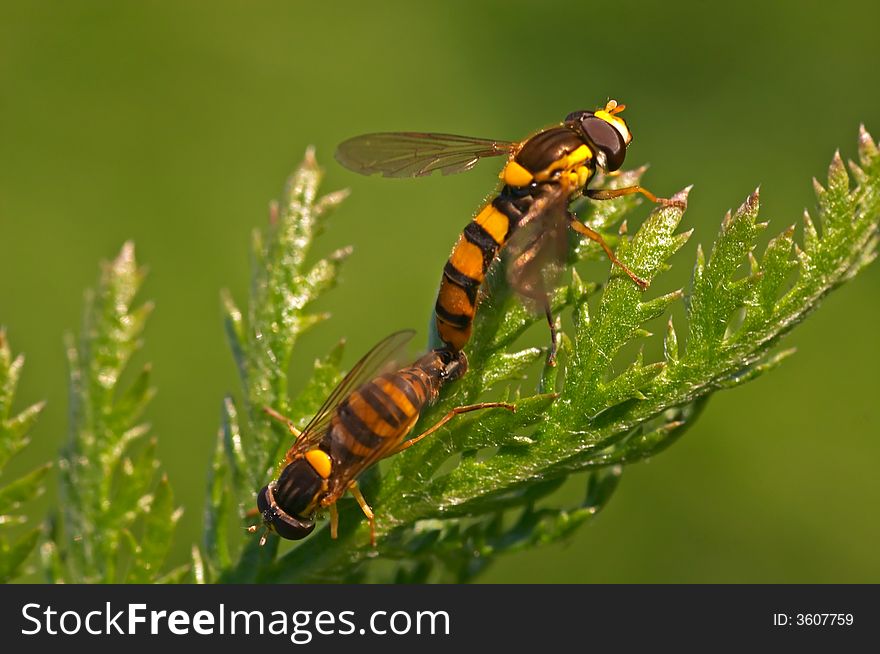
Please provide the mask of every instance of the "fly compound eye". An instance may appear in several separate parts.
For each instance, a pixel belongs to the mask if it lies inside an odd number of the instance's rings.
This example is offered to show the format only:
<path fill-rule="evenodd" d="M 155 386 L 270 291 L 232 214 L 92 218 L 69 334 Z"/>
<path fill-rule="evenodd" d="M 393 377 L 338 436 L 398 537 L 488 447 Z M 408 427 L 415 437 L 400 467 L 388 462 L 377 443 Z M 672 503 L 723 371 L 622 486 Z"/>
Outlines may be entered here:
<path fill-rule="evenodd" d="M 271 500 L 269 497 L 269 489 L 268 485 L 262 488 L 258 494 L 257 499 L 257 506 L 259 511 L 261 515 L 264 515 L 267 510 L 271 507 Z"/>
<path fill-rule="evenodd" d="M 626 143 L 620 131 L 603 119 L 592 116 L 588 116 L 581 121 L 581 127 L 586 137 L 596 150 L 604 154 L 605 158 L 604 169 L 609 172 L 617 170 L 623 165 L 626 153 Z"/>
<path fill-rule="evenodd" d="M 593 115 L 593 112 L 584 110 L 574 111 L 567 115 L 564 122 L 569 123 L 579 123 L 585 118 Z"/>
<path fill-rule="evenodd" d="M 312 532 L 315 526 L 314 520 L 299 519 L 286 513 L 275 503 L 273 489 L 268 485 L 262 488 L 257 497 L 257 506 L 267 526 L 283 538 L 290 540 L 298 540 L 306 537 Z"/>
<path fill-rule="evenodd" d="M 315 528 L 315 524 L 314 520 L 301 520 L 280 511 L 275 514 L 270 523 L 273 530 L 281 537 L 290 540 L 299 540 L 304 538 L 310 534 Z"/>

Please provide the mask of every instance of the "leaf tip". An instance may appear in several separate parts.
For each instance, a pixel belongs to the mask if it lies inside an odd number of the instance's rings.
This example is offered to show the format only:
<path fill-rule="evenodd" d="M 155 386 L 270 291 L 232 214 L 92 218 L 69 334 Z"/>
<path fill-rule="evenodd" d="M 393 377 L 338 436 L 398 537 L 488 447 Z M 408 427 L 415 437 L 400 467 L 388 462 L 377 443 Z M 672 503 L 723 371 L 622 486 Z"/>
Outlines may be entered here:
<path fill-rule="evenodd" d="M 673 195 L 670 199 L 673 203 L 677 205 L 683 210 L 687 209 L 688 197 L 693 186 L 692 184 L 685 187 Z"/>
<path fill-rule="evenodd" d="M 867 130 L 863 124 L 861 124 L 859 130 L 859 140 L 858 147 L 860 159 L 864 165 L 868 165 L 870 161 L 878 155 L 878 147 L 870 133 Z"/>
<path fill-rule="evenodd" d="M 316 157 L 316 150 L 315 146 L 310 144 L 307 147 L 304 154 L 302 165 L 302 167 L 306 168 L 317 169 L 318 165 Z"/>
<path fill-rule="evenodd" d="M 840 154 L 840 150 L 836 149 L 829 166 L 828 175 L 829 181 L 833 180 L 842 176 L 846 177 L 846 167 Z"/>
<path fill-rule="evenodd" d="M 747 198 L 741 209 L 750 214 L 756 214 L 759 208 L 760 190 L 760 186 L 758 186 Z"/>
<path fill-rule="evenodd" d="M 124 242 L 119 254 L 116 260 L 120 262 L 129 261 L 133 261 L 135 257 L 135 245 L 133 240 L 128 240 Z"/>
<path fill-rule="evenodd" d="M 348 258 L 354 251 L 354 247 L 350 245 L 338 249 L 333 252 L 329 255 L 328 259 L 334 262 L 340 262 Z"/>
<path fill-rule="evenodd" d="M 350 194 L 350 190 L 346 188 L 331 192 L 321 197 L 315 205 L 315 209 L 318 215 L 324 214 L 340 205 Z"/>
<path fill-rule="evenodd" d="M 732 212 L 729 208 L 723 217 L 721 222 L 721 226 L 722 232 L 727 231 L 732 222 Z"/>
<path fill-rule="evenodd" d="M 751 270 L 753 275 L 757 275 L 760 271 L 760 267 L 758 262 L 755 256 L 753 251 L 749 251 L 747 255 Z"/>

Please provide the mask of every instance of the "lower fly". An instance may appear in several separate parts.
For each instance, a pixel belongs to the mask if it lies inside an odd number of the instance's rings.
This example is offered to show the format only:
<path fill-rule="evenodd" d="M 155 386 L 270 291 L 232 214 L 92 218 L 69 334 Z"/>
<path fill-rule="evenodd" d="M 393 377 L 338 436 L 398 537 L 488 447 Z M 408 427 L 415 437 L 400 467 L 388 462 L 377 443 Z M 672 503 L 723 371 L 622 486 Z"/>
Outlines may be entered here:
<path fill-rule="evenodd" d="M 336 538 L 338 529 L 337 501 L 348 491 L 353 495 L 370 524 L 371 544 L 375 545 L 375 515 L 359 489 L 356 479 L 365 469 L 382 459 L 405 450 L 436 431 L 457 415 L 483 409 L 500 408 L 515 411 L 515 405 L 501 402 L 487 402 L 456 407 L 419 435 L 407 439 L 424 409 L 435 402 L 443 386 L 460 378 L 467 371 L 467 360 L 464 353 L 442 348 L 430 351 L 412 364 L 394 371 L 376 374 L 388 358 L 412 337 L 413 331 L 403 331 L 388 336 L 359 361 L 330 395 L 316 415 L 302 431 L 297 430 L 292 421 L 270 408 L 265 409 L 271 417 L 286 423 L 296 440 L 285 457 L 285 465 L 278 478 L 261 489 L 256 500 L 266 530 L 290 540 L 303 539 L 315 529 L 315 514 L 323 509 L 329 509 L 331 538 Z M 249 528 L 251 534 L 260 527 L 256 525 Z M 267 533 L 263 533 L 261 544 L 265 543 Z"/>

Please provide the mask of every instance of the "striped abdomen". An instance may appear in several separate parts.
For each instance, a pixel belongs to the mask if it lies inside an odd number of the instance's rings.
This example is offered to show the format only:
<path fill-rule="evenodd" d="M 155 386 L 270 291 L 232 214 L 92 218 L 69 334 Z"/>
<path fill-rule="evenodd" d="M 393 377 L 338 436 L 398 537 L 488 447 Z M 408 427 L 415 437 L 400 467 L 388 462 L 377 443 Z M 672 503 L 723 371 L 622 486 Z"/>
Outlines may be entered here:
<path fill-rule="evenodd" d="M 498 196 L 481 210 L 460 236 L 445 266 L 435 307 L 435 318 L 438 335 L 446 346 L 459 352 L 470 338 L 479 289 L 491 264 L 514 232 L 519 221 L 531 205 L 534 199 L 530 193 L 506 184 Z"/>
<path fill-rule="evenodd" d="M 439 337 L 446 346 L 456 351 L 462 350 L 470 338 L 479 289 L 492 262 L 511 237 L 532 204 L 549 190 L 561 188 L 572 195 L 584 188 L 593 172 L 592 152 L 575 131 L 566 126 L 559 126 L 539 133 L 528 139 L 500 173 L 504 185 L 498 196 L 481 210 L 460 236 L 445 267 L 435 307 L 435 323 Z"/>
<path fill-rule="evenodd" d="M 389 454 L 400 444 L 416 423 L 423 408 L 436 397 L 435 385 L 426 373 L 418 367 L 411 366 L 395 372 L 382 375 L 361 386 L 339 405 L 325 440 L 335 469 L 344 470 L 362 463 L 366 460 L 375 461 Z"/>

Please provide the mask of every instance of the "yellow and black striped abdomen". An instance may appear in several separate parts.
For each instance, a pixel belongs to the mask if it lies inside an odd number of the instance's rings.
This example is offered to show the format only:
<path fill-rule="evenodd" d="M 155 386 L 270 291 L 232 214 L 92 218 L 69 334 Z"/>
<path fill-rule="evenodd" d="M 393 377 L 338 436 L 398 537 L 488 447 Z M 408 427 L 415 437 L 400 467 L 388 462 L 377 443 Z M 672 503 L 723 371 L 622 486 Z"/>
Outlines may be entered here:
<path fill-rule="evenodd" d="M 438 333 L 444 344 L 456 351 L 461 350 L 470 338 L 473 319 L 475 315 L 479 288 L 485 279 L 486 272 L 512 232 L 515 223 L 503 208 L 493 201 L 481 210 L 460 236 L 445 266 L 435 307 L 436 324 Z"/>
<path fill-rule="evenodd" d="M 334 465 L 345 469 L 366 459 L 376 460 L 395 448 L 411 430 L 428 400 L 428 390 L 420 378 L 408 368 L 395 373 L 383 375 L 363 385 L 340 404 L 329 433 L 331 454 Z"/>

